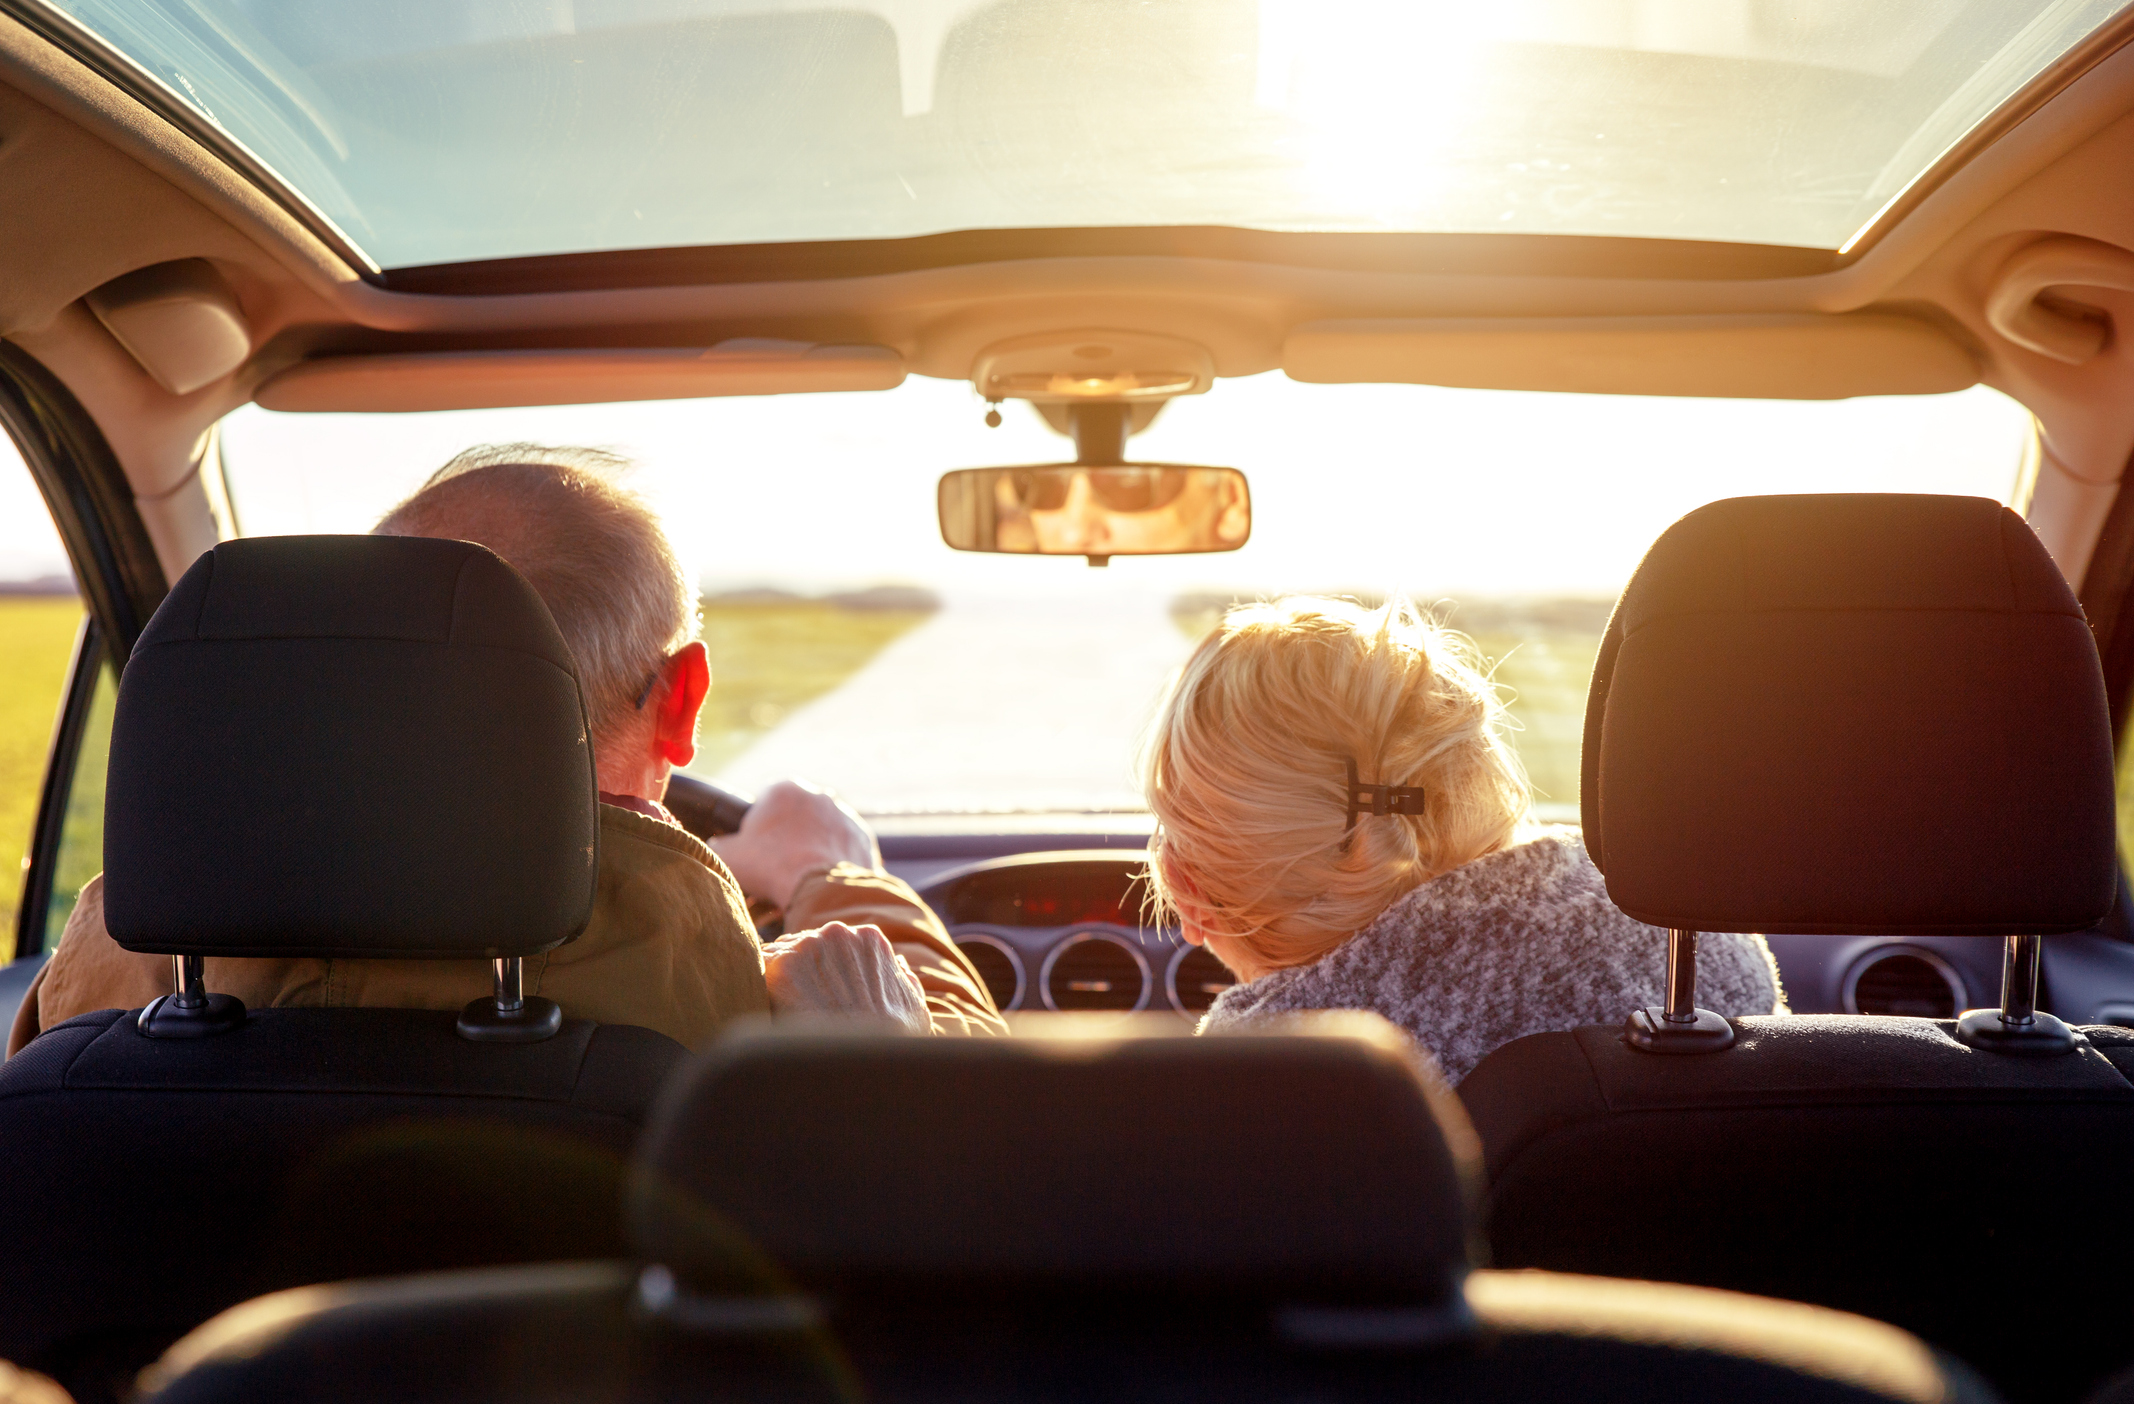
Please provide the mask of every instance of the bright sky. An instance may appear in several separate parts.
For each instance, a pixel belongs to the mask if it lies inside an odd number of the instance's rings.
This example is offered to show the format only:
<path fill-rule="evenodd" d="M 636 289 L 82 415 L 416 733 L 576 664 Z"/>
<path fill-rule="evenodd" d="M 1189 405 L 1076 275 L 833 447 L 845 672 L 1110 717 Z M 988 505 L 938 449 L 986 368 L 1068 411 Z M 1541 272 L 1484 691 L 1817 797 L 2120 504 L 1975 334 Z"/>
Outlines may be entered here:
<path fill-rule="evenodd" d="M 1220 383 L 1209 395 L 1178 400 L 1132 445 L 1138 458 L 1238 465 L 1250 475 L 1256 507 L 1253 541 L 1235 555 L 1117 561 L 1104 573 L 1075 561 L 960 555 L 941 545 L 933 518 L 934 480 L 946 468 L 1064 459 L 1068 446 L 1026 407 L 1008 404 L 1000 430 L 983 427 L 983 406 L 962 383 L 915 378 L 895 392 L 377 416 L 276 415 L 248 407 L 225 422 L 226 449 L 247 532 L 360 531 L 453 453 L 473 443 L 518 439 L 609 444 L 641 457 L 635 484 L 655 499 L 709 586 L 768 583 L 811 589 L 894 580 L 991 593 L 1194 587 L 1408 589 L 1424 593 L 1614 593 L 1652 537 L 1687 509 L 1721 496 L 1770 491 L 1900 490 L 2008 495 L 2029 425 L 2021 406 L 1984 387 L 1949 396 L 1805 402 L 1566 396 L 1395 386 L 1306 386 L 1273 374 Z M 0 440 L 0 580 L 65 570 L 45 509 L 10 447 Z"/>
<path fill-rule="evenodd" d="M 0 580 L 21 580 L 68 572 L 69 567 L 45 505 L 10 438 L 0 431 Z"/>
<path fill-rule="evenodd" d="M 807 589 L 907 580 L 959 592 L 1060 593 L 1211 586 L 1509 594 L 1614 594 L 1658 532 L 1689 509 L 1718 497 L 1776 491 L 1940 491 L 2008 496 L 2030 426 L 2023 408 L 1985 387 L 1950 396 L 1803 402 L 1569 396 L 1400 386 L 1309 386 L 1275 373 L 1220 383 L 1207 395 L 1176 400 L 1131 447 L 1137 459 L 1236 465 L 1250 476 L 1256 509 L 1252 542 L 1233 555 L 1115 560 L 1107 572 L 1070 560 L 960 555 L 941 544 L 934 519 L 934 481 L 946 468 L 1062 460 L 1070 450 L 1027 406 L 1008 404 L 1001 429 L 983 427 L 984 406 L 963 383 L 915 378 L 893 393 L 723 399 L 407 415 L 279 415 L 247 407 L 225 422 L 225 447 L 245 532 L 361 531 L 456 451 L 477 443 L 516 440 L 613 446 L 640 459 L 633 484 L 653 498 L 708 586 L 767 583 Z M 6 540 L 0 575 L 25 573 L 31 543 Z"/>

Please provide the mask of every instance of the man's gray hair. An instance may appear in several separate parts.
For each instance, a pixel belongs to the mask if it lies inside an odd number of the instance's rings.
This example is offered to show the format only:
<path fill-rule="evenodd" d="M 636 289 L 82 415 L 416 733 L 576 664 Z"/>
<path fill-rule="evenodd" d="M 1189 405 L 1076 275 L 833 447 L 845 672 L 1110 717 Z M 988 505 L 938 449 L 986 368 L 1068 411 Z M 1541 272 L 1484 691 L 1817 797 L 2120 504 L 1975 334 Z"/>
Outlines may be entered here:
<path fill-rule="evenodd" d="M 548 606 L 578 665 L 596 745 L 616 738 L 637 714 L 637 704 L 667 658 L 699 634 L 697 594 L 657 516 L 644 499 L 617 481 L 634 464 L 622 455 L 600 449 L 510 443 L 475 447 L 456 456 L 379 522 L 374 533 L 469 540 L 490 548 L 521 572 Z"/>

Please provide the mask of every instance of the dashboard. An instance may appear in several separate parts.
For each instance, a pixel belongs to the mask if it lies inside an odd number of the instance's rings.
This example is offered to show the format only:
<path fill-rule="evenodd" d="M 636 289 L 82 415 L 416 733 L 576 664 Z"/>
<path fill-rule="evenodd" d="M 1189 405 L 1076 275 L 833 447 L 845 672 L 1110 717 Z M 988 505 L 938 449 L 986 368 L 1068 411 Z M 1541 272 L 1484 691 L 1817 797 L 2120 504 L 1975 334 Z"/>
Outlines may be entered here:
<path fill-rule="evenodd" d="M 912 837 L 883 835 L 884 861 L 920 891 L 979 970 L 1004 1010 L 1169 1010 L 1194 1021 L 1234 979 L 1207 951 L 1185 944 L 1175 931 L 1146 925 L 1145 827 L 1108 833 Z M 1840 937 L 1780 933 L 1768 935 L 1788 1006 L 1796 1013 L 1882 1014 L 1947 1019 L 1966 1009 L 1998 1005 L 2002 942 L 1976 937 Z M 2048 937 L 2044 943 L 2042 992 L 2048 1006 L 2072 1022 L 2134 1025 L 2134 945 L 2117 933 L 2134 928 L 2123 910 L 2104 930 Z M 1047 845 L 1038 852 L 1013 851 L 1026 844 Z M 971 857 L 974 849 L 999 856 Z"/>
<path fill-rule="evenodd" d="M 874 816 L 886 867 L 912 885 L 942 917 L 1004 1011 L 1166 1011 L 1195 1022 L 1233 978 L 1207 951 L 1185 944 L 1175 930 L 1150 925 L 1144 872 L 1152 821 L 1145 814 Z M 1768 935 L 1788 1005 L 1796 1013 L 1859 1013 L 1941 1018 L 1999 1003 L 2001 941 L 1974 937 L 1840 937 L 1776 933 Z M 2098 930 L 2045 938 L 2040 1003 L 2071 1023 L 2134 1025 L 2134 898 L 2123 888 L 2114 915 Z M 677 777 L 668 805 L 699 834 L 730 829 L 739 812 L 714 812 L 711 787 Z"/>
<path fill-rule="evenodd" d="M 1151 924 L 1144 852 L 1068 851 L 1035 852 L 980 860 L 940 872 L 919 890 L 981 975 L 1002 1011 L 1041 1010 L 1066 1012 L 1168 1010 L 1195 1022 L 1235 979 L 1210 953 L 1184 942 L 1175 930 Z"/>

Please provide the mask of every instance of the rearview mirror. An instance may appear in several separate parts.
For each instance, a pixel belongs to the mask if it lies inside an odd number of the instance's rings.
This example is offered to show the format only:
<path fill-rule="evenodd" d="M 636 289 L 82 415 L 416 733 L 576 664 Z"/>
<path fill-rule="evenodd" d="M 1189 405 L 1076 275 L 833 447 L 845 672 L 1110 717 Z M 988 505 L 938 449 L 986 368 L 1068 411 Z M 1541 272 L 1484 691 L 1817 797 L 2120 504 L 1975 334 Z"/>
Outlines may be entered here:
<path fill-rule="evenodd" d="M 937 492 L 942 539 L 953 549 L 976 552 L 1087 556 L 1096 565 L 1113 556 L 1235 551 L 1248 541 L 1252 519 L 1246 477 L 1236 469 L 1158 464 L 1125 464 L 1112 466 L 1046 465 L 960 470 L 943 475 Z"/>

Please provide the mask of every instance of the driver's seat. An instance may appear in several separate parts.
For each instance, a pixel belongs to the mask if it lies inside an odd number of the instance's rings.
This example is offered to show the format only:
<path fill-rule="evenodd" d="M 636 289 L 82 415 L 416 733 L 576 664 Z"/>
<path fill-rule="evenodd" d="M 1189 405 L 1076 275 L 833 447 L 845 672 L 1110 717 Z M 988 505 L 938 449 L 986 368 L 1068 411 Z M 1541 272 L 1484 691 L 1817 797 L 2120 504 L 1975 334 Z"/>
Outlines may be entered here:
<path fill-rule="evenodd" d="M 165 957 L 458 959 L 488 966 L 570 941 L 591 917 L 598 853 L 594 774 L 574 662 L 540 598 L 510 566 L 478 544 L 412 538 L 295 537 L 226 542 L 197 560 L 158 609 L 121 678 L 107 792 L 106 915 L 117 941 Z M 56 1375 L 84 1400 L 113 1396 L 170 1340 L 222 1308 L 264 1290 L 349 1276 L 618 1253 L 621 1172 L 655 1090 L 684 1050 L 653 1031 L 564 1019 L 554 1035 L 531 1042 L 470 1042 L 453 1011 L 349 1008 L 178 1009 L 166 998 L 146 1024 L 137 1011 L 101 1010 L 52 1027 L 0 1068 L 0 1142 L 10 1147 L 10 1188 L 0 1207 L 0 1355 Z"/>

